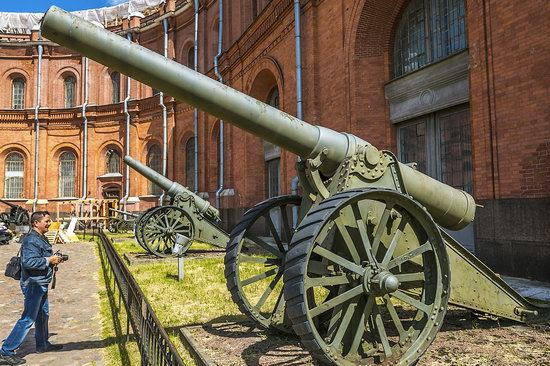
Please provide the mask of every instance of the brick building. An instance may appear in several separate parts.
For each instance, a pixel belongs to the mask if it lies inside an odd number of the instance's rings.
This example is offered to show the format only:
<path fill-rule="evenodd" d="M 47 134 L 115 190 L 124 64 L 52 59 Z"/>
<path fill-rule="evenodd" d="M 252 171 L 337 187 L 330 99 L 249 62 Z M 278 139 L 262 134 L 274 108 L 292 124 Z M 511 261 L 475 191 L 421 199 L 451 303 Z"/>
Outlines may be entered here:
<path fill-rule="evenodd" d="M 136 14 L 123 14 L 104 19 L 104 27 L 189 67 L 195 67 L 195 25 L 198 36 L 197 70 L 255 97 L 296 116 L 300 103 L 304 121 L 357 135 L 378 147 L 395 151 L 403 162 L 417 162 L 419 169 L 453 186 L 469 191 L 484 208 L 478 209 L 476 222 L 462 233 L 464 243 L 492 268 L 505 274 L 550 280 L 550 221 L 544 215 L 550 208 L 550 121 L 548 117 L 549 53 L 545 40 L 548 29 L 548 2 L 541 0 L 522 2 L 511 0 L 406 0 L 300 1 L 302 100 L 297 104 L 295 15 L 293 0 L 235 0 L 224 2 L 218 76 L 214 67 L 219 45 L 220 7 L 217 1 L 201 1 L 197 15 L 192 1 L 170 0 Z M 0 190 L 5 198 L 21 203 L 38 196 L 51 204 L 68 197 L 133 197 L 135 211 L 157 204 L 160 191 L 131 170 L 128 181 L 121 159 L 128 149 L 133 157 L 163 171 L 163 122 L 166 115 L 167 137 L 166 175 L 219 204 L 225 213 L 224 222 L 231 227 L 246 208 L 271 196 L 290 193 L 296 157 L 226 123 L 220 139 L 220 121 L 166 95 L 161 98 L 155 90 L 44 39 L 32 28 L 3 30 L 0 34 L 0 173 Z M 126 120 L 130 138 L 126 141 Z"/>

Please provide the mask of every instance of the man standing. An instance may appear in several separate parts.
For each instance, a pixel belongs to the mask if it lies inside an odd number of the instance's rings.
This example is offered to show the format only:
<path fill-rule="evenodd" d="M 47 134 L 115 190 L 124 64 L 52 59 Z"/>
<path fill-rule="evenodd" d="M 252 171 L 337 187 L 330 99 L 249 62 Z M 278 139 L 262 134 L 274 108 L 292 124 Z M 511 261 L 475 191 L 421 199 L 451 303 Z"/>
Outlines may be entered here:
<path fill-rule="evenodd" d="M 7 338 L 6 338 L 0 351 L 0 364 L 15 365 L 25 364 L 25 360 L 15 355 L 16 349 L 20 347 L 33 324 L 35 324 L 35 332 L 36 348 L 38 353 L 60 350 L 63 346 L 51 344 L 48 340 L 48 320 L 49 316 L 48 295 L 48 286 L 52 279 L 57 265 L 63 261 L 61 256 L 53 254 L 52 247 L 44 235 L 52 222 L 48 211 L 36 211 L 31 216 L 32 231 L 23 239 L 21 250 L 21 259 L 22 267 L 20 284 L 24 298 L 24 309 L 22 315 Z"/>

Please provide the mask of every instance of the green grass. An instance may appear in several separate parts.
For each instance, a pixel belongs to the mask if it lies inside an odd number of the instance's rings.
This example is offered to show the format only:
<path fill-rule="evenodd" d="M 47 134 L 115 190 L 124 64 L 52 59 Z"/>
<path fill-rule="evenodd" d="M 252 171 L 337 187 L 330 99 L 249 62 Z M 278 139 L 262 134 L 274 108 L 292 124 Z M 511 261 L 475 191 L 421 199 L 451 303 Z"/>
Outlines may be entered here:
<path fill-rule="evenodd" d="M 185 260 L 185 276 L 183 281 L 177 281 L 178 268 L 176 262 L 157 261 L 129 266 L 130 271 L 139 285 L 162 325 L 166 330 L 186 365 L 194 365 L 194 362 L 179 340 L 179 329 L 184 326 L 240 320 L 246 320 L 232 300 L 225 283 L 223 258 L 197 258 Z M 118 289 L 115 296 L 109 296 L 113 288 L 112 283 L 109 290 L 100 290 L 101 308 L 103 323 L 103 338 L 114 342 L 107 342 L 107 356 L 106 365 L 139 365 L 139 353 L 135 341 L 125 342 L 126 316 L 123 303 L 118 310 Z M 125 237 L 117 236 L 114 245 L 119 254 L 145 252 L 133 239 L 120 240 Z M 199 250 L 219 250 L 219 248 L 205 243 L 195 242 L 190 249 Z M 101 272 L 101 288 L 105 289 L 105 279 Z"/>

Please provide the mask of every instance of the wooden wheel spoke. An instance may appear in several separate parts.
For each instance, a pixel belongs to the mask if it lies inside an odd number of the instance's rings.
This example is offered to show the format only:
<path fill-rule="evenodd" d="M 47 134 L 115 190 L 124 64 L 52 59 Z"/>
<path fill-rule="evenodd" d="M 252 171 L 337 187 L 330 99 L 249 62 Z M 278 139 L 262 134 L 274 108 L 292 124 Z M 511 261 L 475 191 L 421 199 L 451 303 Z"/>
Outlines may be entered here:
<path fill-rule="evenodd" d="M 386 357 L 390 357 L 392 353 L 391 347 L 389 343 L 384 324 L 381 316 L 377 306 L 375 306 L 373 311 L 374 315 L 374 319 L 379 336 L 384 352 L 384 353 Z"/>
<path fill-rule="evenodd" d="M 266 288 L 258 301 L 255 306 L 255 308 L 259 311 L 265 302 L 273 291 L 275 287 L 281 278 L 282 276 L 282 271 L 279 271 L 274 278 Z"/>
<path fill-rule="evenodd" d="M 390 216 L 393 205 L 393 203 L 388 203 L 378 223 L 375 235 L 373 240 L 372 247 L 372 251 L 374 256 L 376 257 L 381 238 L 386 228 L 387 223 Z"/>
<path fill-rule="evenodd" d="M 351 237 L 347 228 L 343 222 L 342 216 L 340 216 L 334 220 L 335 223 L 350 254 L 355 264 L 360 264 L 361 260 L 354 243 Z"/>
<path fill-rule="evenodd" d="M 277 250 L 277 249 L 270 245 L 266 242 L 258 237 L 254 235 L 249 234 L 246 238 L 252 241 L 261 248 L 282 259 L 284 256 L 284 254 Z"/>
<path fill-rule="evenodd" d="M 395 276 L 399 281 L 401 283 L 410 282 L 421 281 L 425 281 L 425 276 L 424 272 L 414 272 L 416 273 L 396 274 Z"/>
<path fill-rule="evenodd" d="M 403 326 L 398 314 L 397 313 L 389 295 L 385 295 L 384 298 L 386 307 L 395 327 L 399 334 L 400 341 L 403 341 L 406 337 L 406 332 Z"/>
<path fill-rule="evenodd" d="M 355 220 L 355 223 L 360 234 L 362 243 L 363 244 L 363 248 L 367 256 L 370 263 L 377 263 L 375 258 L 376 254 L 372 247 L 366 228 L 366 224 L 361 214 L 360 209 L 357 203 L 353 203 L 351 206 Z"/>
<path fill-rule="evenodd" d="M 410 296 L 399 290 L 396 291 L 390 294 L 392 296 L 418 309 L 426 314 L 430 314 L 430 306 L 427 304 L 422 303 L 421 301 L 414 298 Z"/>
<path fill-rule="evenodd" d="M 313 277 L 315 278 L 308 277 L 305 279 L 304 284 L 306 289 L 319 286 L 324 286 L 326 287 L 331 286 L 344 285 L 351 284 L 351 281 L 349 277 L 345 275 L 337 275 L 339 276 L 321 277 Z"/>
<path fill-rule="evenodd" d="M 279 267 L 276 267 L 260 274 L 254 276 L 241 281 L 241 284 L 243 287 L 262 280 L 271 276 L 275 274 L 280 271 Z"/>
<path fill-rule="evenodd" d="M 349 349 L 348 354 L 357 354 L 361 346 L 361 342 L 363 338 L 363 335 L 366 329 L 365 323 L 366 323 L 371 315 L 372 311 L 375 301 L 375 296 L 369 296 L 357 325 L 357 328 L 352 341 L 351 345 Z"/>
<path fill-rule="evenodd" d="M 316 317 L 325 312 L 345 302 L 350 300 L 359 295 L 363 292 L 362 285 L 359 285 L 327 301 L 322 304 L 310 309 L 310 314 L 312 318 Z"/>
<path fill-rule="evenodd" d="M 401 264 L 410 260 L 415 257 L 424 253 L 424 252 L 431 251 L 433 250 L 431 246 L 430 242 L 426 242 L 426 243 L 392 260 L 388 262 L 387 269 L 389 270 Z"/>
<path fill-rule="evenodd" d="M 276 243 L 278 248 L 282 253 L 286 252 L 282 242 L 276 229 L 270 214 L 269 210 L 264 216 L 265 219 L 268 225 L 270 231 Z"/>
<path fill-rule="evenodd" d="M 341 342 L 350 324 L 352 318 L 357 308 L 357 301 L 349 304 L 338 326 L 338 329 L 329 345 L 339 348 Z"/>
<path fill-rule="evenodd" d="M 387 266 L 388 262 L 390 261 L 397 246 L 398 242 L 402 235 L 407 222 L 406 220 L 402 218 L 395 233 L 394 234 L 389 246 L 382 261 L 382 266 Z"/>
<path fill-rule="evenodd" d="M 281 205 L 280 208 L 282 218 L 283 228 L 285 235 L 286 240 L 289 244 L 290 243 L 292 236 L 291 227 L 290 225 L 291 223 L 288 216 L 287 209 L 287 205 Z"/>
<path fill-rule="evenodd" d="M 362 275 L 364 271 L 362 267 L 324 248 L 318 245 L 316 245 L 313 250 L 313 252 L 328 260 L 345 268 L 360 275 Z"/>

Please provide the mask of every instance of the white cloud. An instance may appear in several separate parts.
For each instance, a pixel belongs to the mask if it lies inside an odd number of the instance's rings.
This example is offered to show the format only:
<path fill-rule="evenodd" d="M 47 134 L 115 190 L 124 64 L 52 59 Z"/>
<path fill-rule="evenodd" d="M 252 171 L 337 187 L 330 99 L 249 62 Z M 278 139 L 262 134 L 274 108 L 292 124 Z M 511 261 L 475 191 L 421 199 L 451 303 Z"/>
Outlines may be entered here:
<path fill-rule="evenodd" d="M 120 4 L 126 2 L 130 1 L 128 0 L 107 0 L 107 4 L 108 6 L 112 6 Z"/>

